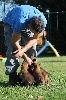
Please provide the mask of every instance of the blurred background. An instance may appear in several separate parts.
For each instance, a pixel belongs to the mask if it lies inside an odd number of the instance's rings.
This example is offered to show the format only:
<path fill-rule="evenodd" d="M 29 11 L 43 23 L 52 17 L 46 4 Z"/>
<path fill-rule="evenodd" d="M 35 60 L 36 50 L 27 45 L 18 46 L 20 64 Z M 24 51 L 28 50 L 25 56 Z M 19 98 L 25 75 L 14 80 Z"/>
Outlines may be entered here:
<path fill-rule="evenodd" d="M 47 25 L 46 29 L 47 33 L 47 40 L 51 42 L 54 47 L 56 48 L 60 55 L 66 55 L 66 0 L 60 0 L 62 1 L 58 0 L 0 0 L 0 55 L 1 53 L 4 57 L 5 55 L 5 54 L 7 47 L 5 47 L 4 42 L 4 32 L 3 27 L 4 29 L 3 24 L 3 19 L 6 15 L 8 11 L 15 7 L 19 5 L 23 5 L 26 4 L 34 6 L 40 10 L 45 16 L 47 20 Z M 42 51 L 42 55 L 46 55 L 50 50 L 49 48 L 47 49 L 43 52 Z M 38 44 L 38 49 L 36 50 L 39 50 L 44 44 L 43 44 L 39 46 Z"/>

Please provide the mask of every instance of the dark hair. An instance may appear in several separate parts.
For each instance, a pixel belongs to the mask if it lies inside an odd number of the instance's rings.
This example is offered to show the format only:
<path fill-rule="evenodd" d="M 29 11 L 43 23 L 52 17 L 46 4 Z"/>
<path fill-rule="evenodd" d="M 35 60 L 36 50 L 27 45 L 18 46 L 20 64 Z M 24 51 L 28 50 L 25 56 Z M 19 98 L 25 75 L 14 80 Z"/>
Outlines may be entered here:
<path fill-rule="evenodd" d="M 40 17 L 34 16 L 30 19 L 29 23 L 29 27 L 30 27 L 36 31 L 38 33 L 42 32 L 42 31 L 44 28 L 44 22 L 43 21 Z"/>

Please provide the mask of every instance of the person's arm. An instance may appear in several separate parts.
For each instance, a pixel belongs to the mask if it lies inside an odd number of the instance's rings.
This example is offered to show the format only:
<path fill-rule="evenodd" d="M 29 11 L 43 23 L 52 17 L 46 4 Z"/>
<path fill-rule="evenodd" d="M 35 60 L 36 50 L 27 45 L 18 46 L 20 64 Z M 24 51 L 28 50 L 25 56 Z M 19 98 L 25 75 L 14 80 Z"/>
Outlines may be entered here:
<path fill-rule="evenodd" d="M 25 46 L 25 47 L 20 50 L 17 50 L 13 53 L 15 53 L 14 57 L 18 58 L 22 57 L 25 52 L 29 49 L 36 43 L 38 39 L 38 35 L 36 33 L 32 38 Z"/>
<path fill-rule="evenodd" d="M 19 44 L 18 40 L 19 40 L 21 35 L 19 34 L 13 33 L 12 36 L 12 44 L 15 49 L 16 50 L 20 50 L 21 48 L 21 46 Z M 32 61 L 24 52 L 23 54 L 23 58 L 27 61 L 30 66 L 32 62 Z"/>
<path fill-rule="evenodd" d="M 13 32 L 12 35 L 12 44 L 15 50 L 21 49 L 21 45 L 20 47 L 18 40 L 19 41 L 21 34 L 17 34 Z"/>
<path fill-rule="evenodd" d="M 41 34 L 34 34 L 34 35 L 30 41 L 25 45 L 25 47 L 19 50 L 19 49 L 14 52 L 15 53 L 14 57 L 19 58 L 23 56 L 23 54 L 35 44 L 41 35 L 43 35 L 43 32 L 39 33 Z"/>
<path fill-rule="evenodd" d="M 32 61 L 24 52 L 23 56 L 23 60 L 24 59 L 27 61 L 28 65 L 31 65 Z"/>
<path fill-rule="evenodd" d="M 31 39 L 26 45 L 25 47 L 19 50 L 19 49 L 14 52 L 15 53 L 14 57 L 18 58 L 22 57 L 24 53 L 34 45 L 37 41 L 37 39 Z"/>
<path fill-rule="evenodd" d="M 34 34 L 34 35 L 31 39 L 22 50 L 23 50 L 24 48 L 25 52 L 33 46 L 39 39 L 39 36 L 40 38 L 43 34 L 43 32 L 39 33 L 41 34 Z"/>

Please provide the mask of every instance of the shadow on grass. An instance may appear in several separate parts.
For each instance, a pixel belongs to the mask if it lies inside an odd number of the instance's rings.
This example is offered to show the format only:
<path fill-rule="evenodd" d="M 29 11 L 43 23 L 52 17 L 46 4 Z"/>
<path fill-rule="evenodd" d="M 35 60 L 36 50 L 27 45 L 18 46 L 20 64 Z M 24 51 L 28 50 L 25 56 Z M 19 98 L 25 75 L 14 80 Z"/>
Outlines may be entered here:
<path fill-rule="evenodd" d="M 57 60 L 53 61 L 45 61 L 44 59 L 44 62 L 66 62 L 66 61 L 55 61 Z"/>
<path fill-rule="evenodd" d="M 17 85 L 13 86 L 9 86 L 8 83 L 4 82 L 0 82 L 0 87 L 13 87 L 17 86 L 24 87 L 34 86 L 35 87 L 42 86 L 46 86 L 48 84 L 44 85 L 38 85 L 34 84 L 30 85 L 19 84 L 19 82 Z"/>
<path fill-rule="evenodd" d="M 0 82 L 0 87 L 7 87 L 7 83 L 5 82 Z"/>

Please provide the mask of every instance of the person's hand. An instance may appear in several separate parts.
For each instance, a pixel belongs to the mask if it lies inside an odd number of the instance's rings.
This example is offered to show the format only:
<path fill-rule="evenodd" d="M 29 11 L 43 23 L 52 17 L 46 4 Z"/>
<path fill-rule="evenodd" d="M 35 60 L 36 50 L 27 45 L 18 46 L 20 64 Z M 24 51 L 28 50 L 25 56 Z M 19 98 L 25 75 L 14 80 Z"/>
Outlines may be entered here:
<path fill-rule="evenodd" d="M 21 58 L 24 52 L 22 52 L 22 49 L 21 49 L 14 51 L 13 54 L 15 58 Z"/>
<path fill-rule="evenodd" d="M 26 60 L 29 66 L 30 65 L 32 64 L 32 61 L 28 56 Z"/>
<path fill-rule="evenodd" d="M 32 61 L 24 52 L 23 57 L 27 62 L 29 66 L 30 65 L 32 64 Z"/>

